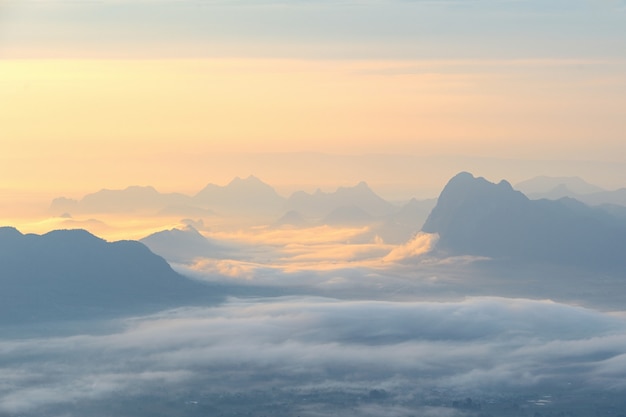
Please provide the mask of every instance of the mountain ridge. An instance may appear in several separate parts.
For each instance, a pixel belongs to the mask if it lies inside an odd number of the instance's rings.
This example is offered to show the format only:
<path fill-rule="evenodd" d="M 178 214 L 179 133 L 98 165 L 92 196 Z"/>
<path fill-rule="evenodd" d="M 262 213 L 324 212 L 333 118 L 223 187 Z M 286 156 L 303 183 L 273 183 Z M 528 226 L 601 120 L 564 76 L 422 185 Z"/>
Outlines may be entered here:
<path fill-rule="evenodd" d="M 324 192 L 318 189 L 313 193 L 309 193 L 302 191 L 294 192 L 287 200 L 285 204 L 285 209 L 289 211 L 296 211 L 309 218 L 321 218 L 329 215 L 334 211 L 346 207 L 356 207 L 371 216 L 376 217 L 380 217 L 392 214 L 398 209 L 395 206 L 379 196 L 368 186 L 366 182 L 362 181 L 351 187 L 339 187 L 333 192 Z"/>
<path fill-rule="evenodd" d="M 423 226 L 422 231 L 439 234 L 438 250 L 453 255 L 469 255 L 538 262 L 565 263 L 584 267 L 617 270 L 626 265 L 626 225 L 604 210 L 591 207 L 574 199 L 566 198 L 558 200 L 531 200 L 504 180 L 497 184 L 463 171 L 453 177 L 443 189 L 436 205 Z"/>
<path fill-rule="evenodd" d="M 20 233 L 15 227 L 1 227 L 0 232 L 0 281 L 2 288 L 0 295 L 0 322 L 14 322 L 45 321 L 78 317 L 113 316 L 127 312 L 144 312 L 156 308 L 170 307 L 182 301 L 195 301 L 211 298 L 209 287 L 186 278 L 175 272 L 164 259 L 156 255 L 140 242 L 127 240 L 108 242 L 82 229 L 56 230 L 41 235 Z"/>

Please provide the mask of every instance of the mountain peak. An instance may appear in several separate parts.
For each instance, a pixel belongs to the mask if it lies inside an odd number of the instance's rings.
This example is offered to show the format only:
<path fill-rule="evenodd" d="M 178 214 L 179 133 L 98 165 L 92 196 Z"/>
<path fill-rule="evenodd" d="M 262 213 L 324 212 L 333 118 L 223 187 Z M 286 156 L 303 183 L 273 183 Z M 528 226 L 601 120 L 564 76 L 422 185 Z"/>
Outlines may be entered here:
<path fill-rule="evenodd" d="M 386 201 L 379 196 L 369 187 L 364 180 L 355 185 L 348 187 L 338 187 L 335 192 L 328 193 L 318 189 L 312 194 L 301 192 L 292 194 L 287 203 L 286 209 L 296 211 L 307 217 L 323 217 L 328 215 L 333 211 L 341 207 L 350 206 L 355 206 L 361 209 L 371 216 L 378 217 L 384 216 L 394 212 L 395 208 L 392 204 Z"/>
<path fill-rule="evenodd" d="M 57 230 L 53 230 L 41 236 L 52 241 L 56 241 L 60 243 L 70 240 L 76 242 L 81 242 L 87 244 L 98 242 L 99 243 L 103 243 L 107 241 L 94 235 L 88 231 L 84 229 L 61 229 Z"/>
<path fill-rule="evenodd" d="M 423 226 L 422 231 L 429 233 L 438 233 L 440 237 L 439 246 L 452 252 L 479 255 L 485 255 L 485 250 L 479 247 L 481 235 L 492 224 L 496 223 L 506 231 L 515 225 L 515 218 L 529 200 L 521 193 L 514 190 L 509 182 L 503 180 L 496 184 L 488 181 L 482 177 L 474 177 L 470 172 L 462 172 L 451 178 L 442 191 L 435 206 Z"/>
<path fill-rule="evenodd" d="M 522 193 L 513 189 L 510 183 L 504 180 L 496 184 L 481 178 L 476 178 L 468 173 L 461 173 L 452 178 L 444 188 L 435 207 L 422 228 L 423 232 L 439 234 L 438 248 L 448 253 L 459 255 L 475 255 L 496 258 L 519 259 L 607 267 L 622 265 L 626 255 L 626 228 L 601 210 L 590 207 L 571 199 L 553 201 L 547 200 L 530 200 Z"/>
<path fill-rule="evenodd" d="M 2 226 L 4 227 L 0 227 L 0 236 L 1 238 L 5 238 L 12 237 L 12 238 L 17 237 L 23 236 L 23 235 L 19 230 L 14 227 L 8 226 Z"/>
<path fill-rule="evenodd" d="M 238 176 L 235 177 L 228 183 L 227 187 L 232 186 L 248 184 L 249 185 L 268 185 L 265 183 L 257 177 L 253 175 L 249 175 L 248 177 L 244 178 L 242 178 Z"/>
<path fill-rule="evenodd" d="M 193 197 L 194 203 L 201 207 L 214 209 L 219 212 L 232 214 L 235 213 L 241 214 L 242 213 L 258 215 L 273 215 L 280 211 L 284 203 L 284 198 L 279 195 L 273 187 L 253 175 L 250 175 L 246 178 L 236 177 L 229 183 L 225 186 L 221 186 L 213 184 L 209 184 L 205 187 Z"/>
<path fill-rule="evenodd" d="M 0 324 L 10 320 L 25 321 L 62 319 L 74 317 L 105 315 L 114 316 L 126 311 L 146 311 L 156 308 L 172 306 L 178 300 L 194 298 L 203 289 L 201 285 L 185 279 L 171 269 L 164 259 L 154 254 L 144 245 L 135 241 L 108 242 L 84 230 L 55 230 L 42 235 L 21 233 L 13 228 L 0 228 L 0 273 L 3 277 L 2 300 L 0 304 Z"/>
<path fill-rule="evenodd" d="M 360 181 L 359 183 L 353 186 L 343 187 L 339 187 L 336 192 L 352 192 L 356 191 L 361 192 L 373 192 L 365 181 Z"/>
<path fill-rule="evenodd" d="M 472 180 L 476 179 L 473 174 L 467 171 L 461 171 L 449 180 L 449 182 L 457 181 Z"/>
<path fill-rule="evenodd" d="M 131 185 L 133 186 L 128 186 L 124 191 L 132 193 L 142 193 L 152 194 L 156 194 L 160 193 L 152 186 L 149 186 Z"/>
<path fill-rule="evenodd" d="M 499 187 L 504 188 L 508 190 L 512 190 L 513 192 L 513 188 L 511 184 L 507 181 L 503 179 L 498 184 Z"/>
<path fill-rule="evenodd" d="M 504 204 L 505 200 L 508 199 L 517 201 L 527 199 L 522 193 L 514 190 L 509 182 L 505 180 L 500 181 L 497 185 L 481 177 L 474 177 L 470 172 L 461 172 L 450 179 L 439 196 L 438 203 L 424 226 L 429 228 L 433 226 L 433 222 L 441 215 L 447 216 L 458 209 L 462 205 L 468 204 L 470 201 L 475 205 L 486 204 L 493 205 Z"/>

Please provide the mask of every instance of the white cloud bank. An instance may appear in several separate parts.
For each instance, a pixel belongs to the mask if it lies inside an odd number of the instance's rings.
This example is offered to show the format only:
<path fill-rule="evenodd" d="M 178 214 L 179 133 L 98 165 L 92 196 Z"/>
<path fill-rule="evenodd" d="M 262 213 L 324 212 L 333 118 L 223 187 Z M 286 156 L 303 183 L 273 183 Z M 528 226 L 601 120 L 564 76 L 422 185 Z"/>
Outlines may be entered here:
<path fill-rule="evenodd" d="M 432 250 L 438 239 L 438 235 L 429 234 L 419 232 L 415 237 L 405 244 L 391 250 L 383 259 L 385 262 L 396 262 L 418 257 L 426 254 Z"/>
<path fill-rule="evenodd" d="M 122 331 L 104 335 L 86 335 L 26 340 L 3 339 L 0 343 L 0 413 L 33 412 L 47 406 L 145 394 L 156 387 L 176 390 L 235 391 L 278 388 L 300 393 L 338 390 L 367 393 L 371 388 L 383 388 L 395 398 L 401 398 L 434 388 L 469 393 L 484 393 L 547 386 L 563 388 L 574 382 L 577 389 L 624 390 L 626 386 L 626 323 L 623 316 L 545 301 L 497 298 L 472 298 L 458 303 L 345 301 L 322 298 L 285 297 L 276 299 L 234 300 L 215 308 L 185 308 L 128 320 Z"/>

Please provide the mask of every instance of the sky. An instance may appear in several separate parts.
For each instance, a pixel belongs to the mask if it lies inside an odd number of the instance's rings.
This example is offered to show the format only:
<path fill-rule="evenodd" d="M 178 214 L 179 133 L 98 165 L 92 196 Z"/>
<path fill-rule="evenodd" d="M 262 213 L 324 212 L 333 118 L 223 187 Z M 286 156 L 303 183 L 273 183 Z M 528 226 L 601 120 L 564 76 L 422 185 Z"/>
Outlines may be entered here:
<path fill-rule="evenodd" d="M 538 175 L 578 176 L 608 189 L 626 186 L 626 0 L 0 0 L 0 224 L 16 225 L 23 232 L 43 233 L 55 227 L 85 227 L 105 238 L 139 238 L 164 228 L 181 227 L 178 220 L 112 214 L 95 218 L 46 212 L 53 197 L 79 198 L 104 188 L 121 189 L 131 185 L 151 185 L 162 192 L 198 193 L 207 183 L 226 184 L 235 176 L 256 175 L 286 197 L 296 189 L 330 191 L 365 180 L 376 193 L 395 202 L 437 196 L 449 178 L 464 170 L 496 182 L 505 177 L 513 184 Z M 220 229 L 209 216 L 196 224 L 216 248 L 209 256 L 171 261 L 177 272 L 222 288 L 285 296 L 268 298 L 230 299 L 216 306 L 186 307 L 94 325 L 81 334 L 51 333 L 28 339 L 5 331 L 0 338 L 0 413 L 35 415 L 50 407 L 63 411 L 107 401 L 115 404 L 153 392 L 171 392 L 174 398 L 271 388 L 305 395 L 343 390 L 360 396 L 374 388 L 392 392 L 394 405 L 437 389 L 469 396 L 477 392 L 537 392 L 544 383 L 570 395 L 570 388 L 623 398 L 626 364 L 626 316 L 623 311 L 623 278 L 569 268 L 482 268 L 478 257 L 427 257 L 437 238 L 419 233 L 403 244 L 387 243 L 366 227 L 333 227 L 316 224 L 300 229 L 253 226 Z M 380 409 L 366 403 L 344 415 L 455 416 L 414 408 Z M 330 415 L 338 412 L 311 409 L 307 415 Z M 36 211 L 33 222 L 16 218 Z"/>
<path fill-rule="evenodd" d="M 235 176 L 257 175 L 285 193 L 298 189 L 352 184 L 365 179 L 386 197 L 435 196 L 447 179 L 462 169 L 519 182 L 536 175 L 580 175 L 607 188 L 619 188 L 626 171 L 626 4 L 623 0 L 574 0 L 338 1 L 102 0 L 96 1 L 4 0 L 0 7 L 0 194 L 5 198 L 32 193 L 78 196 L 102 188 L 123 188 L 129 185 L 153 185 L 161 191 L 197 192 L 208 182 L 224 184 Z"/>

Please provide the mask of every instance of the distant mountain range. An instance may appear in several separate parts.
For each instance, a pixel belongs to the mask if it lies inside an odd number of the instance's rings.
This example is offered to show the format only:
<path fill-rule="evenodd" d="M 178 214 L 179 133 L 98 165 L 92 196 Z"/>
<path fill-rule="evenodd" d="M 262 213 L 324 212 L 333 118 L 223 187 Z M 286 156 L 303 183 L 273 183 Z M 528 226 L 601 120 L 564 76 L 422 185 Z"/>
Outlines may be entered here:
<path fill-rule="evenodd" d="M 383 236 L 391 243 L 397 243 L 407 239 L 420 228 L 434 204 L 434 200 L 418 201 L 414 199 L 400 208 L 380 197 L 363 181 L 352 187 L 340 187 L 332 192 L 317 191 L 313 193 L 301 191 L 294 192 L 289 198 L 282 197 L 269 185 L 253 176 L 242 179 L 237 177 L 223 187 L 210 183 L 194 196 L 177 193 L 161 193 L 152 187 L 133 186 L 122 190 L 102 190 L 85 196 L 79 200 L 69 199 L 62 197 L 54 199 L 49 209 L 52 214 L 70 219 L 73 215 L 118 214 L 164 216 L 199 219 L 215 216 L 257 218 L 276 227 L 308 227 L 323 224 L 335 226 L 372 226 L 379 235 Z"/>
<path fill-rule="evenodd" d="M 211 216 L 217 214 L 263 214 L 280 212 L 286 200 L 277 194 L 274 189 L 254 176 L 245 179 L 236 178 L 225 186 L 209 184 L 194 196 L 177 193 L 161 193 L 149 186 L 132 186 L 122 190 L 112 190 L 104 189 L 94 193 L 85 195 L 82 199 L 78 200 L 61 197 L 53 200 L 49 210 L 53 215 L 95 213 L 118 213 L 160 215 L 202 216 Z"/>
<path fill-rule="evenodd" d="M 273 215 L 282 210 L 285 200 L 274 189 L 274 188 L 253 176 L 249 176 L 248 178 L 244 179 L 237 177 L 231 181 L 228 185 L 224 186 L 209 184 L 193 197 L 194 204 L 201 207 L 209 207 L 226 214 Z"/>
<path fill-rule="evenodd" d="M 608 191 L 589 183 L 578 177 L 557 177 L 539 176 L 516 184 L 514 188 L 521 191 L 532 199 L 539 199 L 543 198 L 555 200 L 565 197 L 570 197 L 585 203 L 585 204 L 597 206 L 602 205 L 613 205 L 626 206 L 626 188 L 622 188 L 612 191 Z"/>
<path fill-rule="evenodd" d="M 626 212 L 617 206 L 592 207 L 571 198 L 531 200 L 504 180 L 496 184 L 464 172 L 453 177 L 444 188 L 437 200 L 411 201 L 399 209 L 376 196 L 364 182 L 332 193 L 299 193 L 289 200 L 292 205 L 312 215 L 326 212 L 321 219 L 328 224 L 370 225 L 368 233 L 381 237 L 387 242 L 401 243 L 419 230 L 423 218 L 432 207 L 421 231 L 440 235 L 433 256 L 469 255 L 513 262 L 555 264 L 623 274 L 626 269 Z M 159 256 L 155 255 L 148 247 L 171 260 L 186 262 L 197 256 L 221 258 L 226 253 L 233 260 L 232 250 L 205 237 L 190 225 L 184 229 L 172 229 L 153 234 L 140 241 L 107 242 L 83 230 L 58 230 L 42 235 L 24 234 L 11 227 L 0 227 L 0 324 L 14 324 L 68 319 L 105 317 L 144 312 L 181 305 L 212 302 L 218 297 L 210 287 L 180 276 Z M 222 189 L 208 187 L 201 196 L 208 201 L 220 195 L 226 200 L 242 193 L 266 201 L 268 208 L 279 201 L 272 189 L 254 178 L 235 181 Z M 176 194 L 162 195 L 150 188 L 131 188 L 118 193 L 126 198 L 122 201 L 134 207 L 136 196 L 145 195 L 151 203 L 182 198 Z M 305 217 L 294 209 L 281 217 L 277 227 L 311 225 Z M 113 194 L 104 192 L 97 197 L 85 198 L 87 206 L 100 198 L 107 200 Z"/>
<path fill-rule="evenodd" d="M 582 194 L 587 194 L 604 191 L 601 187 L 591 184 L 579 177 L 562 177 L 538 176 L 533 178 L 523 181 L 514 185 L 515 189 L 520 191 L 529 196 L 536 194 L 544 194 L 552 192 L 555 188 L 565 187 L 573 193 Z"/>
<path fill-rule="evenodd" d="M 276 218 L 289 211 L 297 212 L 305 218 L 320 219 L 343 207 L 355 206 L 364 211 L 370 216 L 377 217 L 388 215 L 398 210 L 395 206 L 378 196 L 363 182 L 353 187 L 341 187 L 331 194 L 318 190 L 314 195 L 301 191 L 295 192 L 288 200 L 281 196 L 269 185 L 254 176 L 250 176 L 244 179 L 237 177 L 224 187 L 210 183 L 194 196 L 190 196 L 178 193 L 160 193 L 152 187 L 133 186 L 122 190 L 102 190 L 85 196 L 79 200 L 69 199 L 62 197 L 54 199 L 50 207 L 49 211 L 55 215 L 94 213 L 114 213 L 206 216 L 218 214 L 223 215 L 268 215 Z"/>
<path fill-rule="evenodd" d="M 426 221 L 422 230 L 429 233 L 438 233 L 440 237 L 436 248 L 441 252 L 453 255 L 472 255 L 503 259 L 513 259 L 537 262 L 548 262 L 593 268 L 621 270 L 626 266 L 626 222 L 601 208 L 595 208 L 570 198 L 555 200 L 531 200 L 504 180 L 496 184 L 465 172 L 457 175 L 450 180 L 439 196 L 437 204 Z"/>
<path fill-rule="evenodd" d="M 152 187 L 148 186 L 132 186 L 122 190 L 112 190 L 104 189 L 95 193 L 85 195 L 82 199 L 78 200 L 70 199 L 63 197 L 57 198 L 53 200 L 49 210 L 52 214 L 59 215 L 67 213 L 73 214 L 86 213 L 139 213 L 146 212 L 155 213 L 168 207 L 185 206 L 190 205 L 191 201 L 189 197 L 178 193 L 161 193 Z"/>
<path fill-rule="evenodd" d="M 392 204 L 383 199 L 373 192 L 365 182 L 361 182 L 353 187 L 339 187 L 335 192 L 329 193 L 323 192 L 318 189 L 315 193 L 311 194 L 301 191 L 293 193 L 286 203 L 286 210 L 294 210 L 301 214 L 307 218 L 321 218 L 340 208 L 351 207 L 362 210 L 370 216 L 379 217 L 392 214 L 398 209 Z"/>
<path fill-rule="evenodd" d="M 164 259 L 154 254 L 144 245 L 135 241 L 121 241 L 109 243 L 83 230 L 56 230 L 43 235 L 23 234 L 11 227 L 2 227 L 0 231 L 0 324 L 80 318 L 109 317 L 130 312 L 135 313 L 175 306 L 182 302 L 206 301 L 212 299 L 209 287 L 181 276 L 171 269 Z"/>

